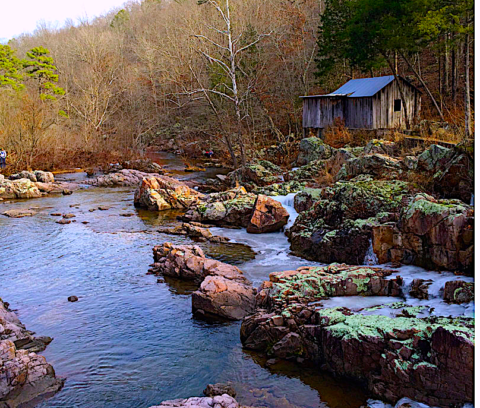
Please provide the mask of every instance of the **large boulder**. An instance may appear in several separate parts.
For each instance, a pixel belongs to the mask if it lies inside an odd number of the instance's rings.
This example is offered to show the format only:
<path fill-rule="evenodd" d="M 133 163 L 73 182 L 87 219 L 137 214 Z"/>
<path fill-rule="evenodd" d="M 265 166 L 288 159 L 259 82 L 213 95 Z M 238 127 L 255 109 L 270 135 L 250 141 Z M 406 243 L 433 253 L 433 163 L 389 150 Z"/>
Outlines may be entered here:
<path fill-rule="evenodd" d="M 177 246 L 169 243 L 154 247 L 154 263 L 150 273 L 178 278 L 179 279 L 190 280 L 200 283 L 200 288 L 192 294 L 192 308 L 194 312 L 210 315 L 213 315 L 232 320 L 239 320 L 248 314 L 253 312 L 255 305 L 255 291 L 252 287 L 250 282 L 237 267 L 218 261 L 206 257 L 200 247 L 189 245 Z"/>
<path fill-rule="evenodd" d="M 271 198 L 264 195 L 258 195 L 256 200 L 251 218 L 247 227 L 247 232 L 252 233 L 264 233 L 277 231 L 287 224 L 289 217 L 287 210 L 283 207 L 281 203 Z"/>
<path fill-rule="evenodd" d="M 350 264 L 363 264 L 367 252 L 370 246 L 373 226 L 393 220 L 403 199 L 408 197 L 415 191 L 415 187 L 406 182 L 396 181 L 379 181 L 368 178 L 358 178 L 349 182 L 337 182 L 333 186 L 324 188 L 316 194 L 318 198 L 310 209 L 301 213 L 296 219 L 294 224 L 288 231 L 292 251 L 296 254 L 307 259 L 326 263 L 339 262 Z"/>
<path fill-rule="evenodd" d="M 320 160 L 324 160 L 330 158 L 334 149 L 327 144 L 321 139 L 316 137 L 310 137 L 301 140 L 299 146 L 299 154 L 295 164 L 298 166 L 303 166 L 313 161 Z"/>
<path fill-rule="evenodd" d="M 0 181 L 0 198 L 12 198 L 25 199 L 38 198 L 42 196 L 42 193 L 36 184 L 36 183 L 27 178 L 20 178 L 22 179 L 8 180 L 4 179 L 3 181 Z"/>
<path fill-rule="evenodd" d="M 203 195 L 200 193 L 175 179 L 165 176 L 157 176 L 155 177 L 143 178 L 140 187 L 135 191 L 134 204 L 136 207 L 145 208 L 151 210 L 160 211 L 170 209 L 187 209 L 193 204 L 198 202 Z"/>
<path fill-rule="evenodd" d="M 459 271 L 471 274 L 473 270 L 473 233 L 474 211 L 472 207 L 458 200 L 437 200 L 425 194 L 418 194 L 399 207 L 400 215 L 399 222 L 382 225 L 378 225 L 373 228 L 373 249 L 380 262 L 401 262 L 407 264 L 412 264 L 429 269 L 437 269 Z"/>
<path fill-rule="evenodd" d="M 336 180 L 348 180 L 362 174 L 369 175 L 380 179 L 399 179 L 407 168 L 402 161 L 383 154 L 374 153 L 354 158 L 347 161 L 342 168 L 336 175 Z"/>
<path fill-rule="evenodd" d="M 22 178 L 28 179 L 33 182 L 37 182 L 38 181 L 36 176 L 34 173 L 34 172 L 24 170 L 18 173 L 14 174 L 9 177 L 10 180 L 17 180 L 24 179 Z"/>
<path fill-rule="evenodd" d="M 97 187 L 134 187 L 139 186 L 144 178 L 156 177 L 153 174 L 131 169 L 121 169 L 114 172 L 110 172 L 106 174 L 100 175 L 91 179 L 87 180 L 83 183 Z"/>
<path fill-rule="evenodd" d="M 242 186 L 234 189 L 219 193 L 213 193 L 205 197 L 190 208 L 182 218 L 186 222 L 197 222 L 221 226 L 229 226 L 248 227 L 256 200 L 256 195 L 247 192 Z"/>
<path fill-rule="evenodd" d="M 35 178 L 36 176 L 36 181 L 43 183 L 54 183 L 54 177 L 53 173 L 39 170 L 35 170 L 34 172 Z"/>

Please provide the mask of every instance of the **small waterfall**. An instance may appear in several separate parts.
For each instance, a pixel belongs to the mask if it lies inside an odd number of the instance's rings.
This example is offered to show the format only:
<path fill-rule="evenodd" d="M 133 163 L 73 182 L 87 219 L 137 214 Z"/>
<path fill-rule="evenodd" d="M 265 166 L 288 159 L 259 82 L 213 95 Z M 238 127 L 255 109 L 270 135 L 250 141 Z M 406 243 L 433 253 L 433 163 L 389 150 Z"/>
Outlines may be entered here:
<path fill-rule="evenodd" d="M 470 205 L 473 206 L 474 206 L 474 195 L 472 192 L 471 196 Z"/>
<path fill-rule="evenodd" d="M 364 264 L 367 265 L 373 266 L 374 265 L 378 265 L 379 261 L 373 249 L 373 243 L 371 238 L 370 240 L 370 244 L 365 256 L 364 260 Z"/>
<path fill-rule="evenodd" d="M 294 200 L 296 193 L 290 193 L 284 196 L 271 196 L 269 197 L 281 203 L 284 208 L 286 209 L 290 216 L 287 224 L 285 227 L 286 229 L 291 227 L 293 224 L 298 215 L 298 214 L 294 207 Z"/>

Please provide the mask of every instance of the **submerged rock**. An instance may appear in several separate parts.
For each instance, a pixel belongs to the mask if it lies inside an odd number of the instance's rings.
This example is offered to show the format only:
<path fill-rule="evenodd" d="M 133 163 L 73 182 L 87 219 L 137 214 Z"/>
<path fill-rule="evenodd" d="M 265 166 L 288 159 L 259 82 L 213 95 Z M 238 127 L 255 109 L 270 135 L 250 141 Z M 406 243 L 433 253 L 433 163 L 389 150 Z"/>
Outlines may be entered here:
<path fill-rule="evenodd" d="M 36 352 L 43 350 L 52 339 L 48 338 L 33 338 L 33 333 L 25 329 L 15 314 L 7 308 L 5 303 L 0 300 L 0 406 L 13 407 L 23 406 L 28 404 L 37 403 L 43 398 L 49 397 L 60 390 L 63 386 L 64 380 L 57 378 L 53 368 L 44 357 L 36 354 Z"/>
<path fill-rule="evenodd" d="M 134 206 L 144 208 L 151 210 L 160 211 L 170 209 L 187 209 L 193 204 L 198 202 L 203 195 L 175 179 L 165 176 L 158 176 L 154 177 L 143 178 L 140 187 L 136 190 L 134 200 Z"/>
<path fill-rule="evenodd" d="M 218 383 L 216 384 L 208 384 L 206 388 L 203 392 L 205 396 L 214 397 L 212 396 L 222 395 L 226 394 L 232 397 L 236 397 L 236 392 L 234 388 L 231 384 L 227 383 Z"/>
<path fill-rule="evenodd" d="M 194 312 L 198 311 L 232 320 L 239 320 L 254 310 L 255 302 L 255 291 L 252 287 L 251 282 L 245 277 L 240 269 L 232 265 L 206 258 L 200 247 L 191 245 L 174 245 L 169 242 L 153 248 L 155 262 L 150 272 L 157 275 L 162 275 L 193 281 L 200 283 L 200 288 L 192 294 L 192 308 Z"/>
<path fill-rule="evenodd" d="M 264 352 L 271 358 L 279 358 L 297 361 L 308 360 L 323 370 L 327 370 L 337 375 L 356 380 L 365 385 L 372 394 L 382 399 L 393 403 L 405 396 L 430 405 L 444 407 L 456 404 L 460 405 L 473 400 L 474 319 L 469 318 L 433 317 L 419 318 L 410 316 L 393 318 L 382 315 L 364 314 L 344 308 L 322 308 L 318 301 L 328 296 L 352 295 L 358 293 L 369 296 L 376 295 L 398 295 L 401 290 L 401 281 L 387 281 L 391 272 L 376 268 L 348 267 L 344 265 L 332 265 L 322 268 L 300 268 L 296 271 L 275 273 L 270 275 L 270 280 L 263 284 L 257 296 L 257 312 L 245 318 L 241 328 L 241 341 L 245 348 Z M 406 307 L 404 315 L 410 315 Z"/>
<path fill-rule="evenodd" d="M 11 218 L 20 218 L 32 216 L 36 214 L 37 214 L 37 210 L 33 209 L 24 209 L 26 210 L 20 209 L 14 209 L 3 212 L 3 216 L 4 215 Z"/>
<path fill-rule="evenodd" d="M 177 235 L 183 235 L 201 241 L 220 242 L 218 243 L 228 242 L 229 238 L 218 236 L 214 236 L 209 229 L 202 225 L 198 223 L 193 222 L 191 223 L 183 223 L 180 225 L 173 228 L 161 228 L 157 231 L 164 234 Z"/>

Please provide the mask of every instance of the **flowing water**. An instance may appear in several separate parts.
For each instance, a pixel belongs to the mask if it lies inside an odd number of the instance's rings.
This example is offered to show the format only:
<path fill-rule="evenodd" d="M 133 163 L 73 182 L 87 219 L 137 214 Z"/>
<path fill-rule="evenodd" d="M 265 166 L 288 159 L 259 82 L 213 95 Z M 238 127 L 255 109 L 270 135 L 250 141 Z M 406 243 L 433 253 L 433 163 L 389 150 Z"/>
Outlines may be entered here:
<path fill-rule="evenodd" d="M 283 362 L 266 369 L 265 358 L 242 350 L 239 338 L 240 322 L 214 323 L 192 318 L 190 293 L 196 288 L 191 284 L 146 275 L 152 256 L 152 247 L 163 242 L 192 243 L 188 238 L 157 233 L 156 227 L 174 224 L 178 212 L 168 211 L 158 213 L 138 210 L 133 207 L 133 188 L 88 188 L 68 196 L 46 197 L 39 200 L 0 202 L 0 213 L 13 208 L 37 208 L 38 215 L 15 220 L 0 216 L 1 267 L 0 272 L 0 296 L 11 305 L 28 329 L 55 338 L 43 353 L 66 383 L 62 391 L 38 406 L 43 407 L 148 407 L 167 399 L 200 395 L 207 383 L 233 381 L 239 401 L 247 405 L 267 407 L 311 407 L 352 408 L 366 405 L 367 397 L 360 388 L 350 382 L 344 382 L 312 369 Z M 268 273 L 314 264 L 291 255 L 286 237 L 282 232 L 257 235 L 248 234 L 243 230 L 212 228 L 214 234 L 228 236 L 233 244 L 225 245 L 201 244 L 208 256 L 238 265 L 256 285 L 268 278 Z M 182 162 L 163 155 L 159 164 L 169 164 L 180 178 L 191 178 L 191 174 L 182 173 Z M 417 268 L 404 267 L 402 273 L 408 286 L 415 277 L 434 274 Z M 50 213 L 74 213 L 76 222 L 68 225 L 59 225 Z M 273 197 L 284 204 L 291 216 L 289 227 L 297 214 L 293 208 L 293 194 L 283 197 Z M 81 180 L 83 173 L 58 176 L 67 180 Z M 68 303 L 67 296 L 79 296 L 79 302 Z M 452 274 L 443 274 L 442 279 L 452 279 Z M 97 210 L 99 206 L 111 207 L 104 211 Z M 459 314 L 468 314 L 464 309 L 454 311 Z M 431 286 L 432 293 L 439 290 Z"/>

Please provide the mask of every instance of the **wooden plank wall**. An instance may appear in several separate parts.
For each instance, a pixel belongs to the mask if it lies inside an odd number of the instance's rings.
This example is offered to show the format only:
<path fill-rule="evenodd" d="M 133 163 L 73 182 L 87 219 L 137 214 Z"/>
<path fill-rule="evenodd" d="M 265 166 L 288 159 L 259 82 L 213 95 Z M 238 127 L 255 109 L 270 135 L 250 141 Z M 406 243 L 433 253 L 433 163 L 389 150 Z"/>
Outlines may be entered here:
<path fill-rule="evenodd" d="M 377 93 L 373 98 L 373 127 L 377 129 L 396 128 L 405 128 L 406 126 L 403 108 L 400 111 L 394 112 L 394 99 L 401 99 L 400 91 L 395 81 L 394 81 Z M 411 124 L 415 123 L 419 114 L 421 101 L 419 92 L 414 88 L 403 82 L 401 85 L 404 92 L 407 108 L 407 112 L 410 123 Z"/>
<path fill-rule="evenodd" d="M 320 97 L 318 98 L 305 98 L 303 102 L 303 128 L 325 128 L 332 125 L 336 117 L 344 120 L 345 114 L 345 97 Z"/>
<path fill-rule="evenodd" d="M 372 107 L 373 105 L 371 97 L 364 97 L 360 98 L 347 98 L 347 112 L 345 121 L 345 125 L 347 128 L 358 129 L 373 129 L 373 120 Z"/>

